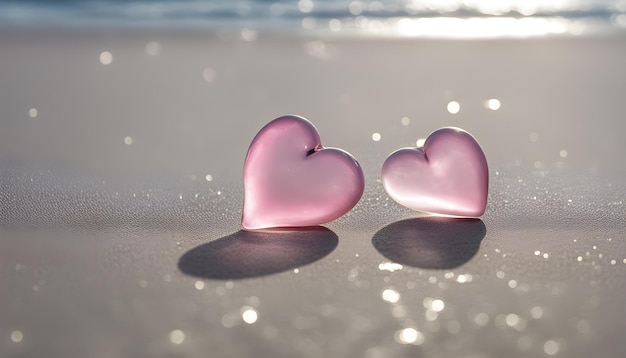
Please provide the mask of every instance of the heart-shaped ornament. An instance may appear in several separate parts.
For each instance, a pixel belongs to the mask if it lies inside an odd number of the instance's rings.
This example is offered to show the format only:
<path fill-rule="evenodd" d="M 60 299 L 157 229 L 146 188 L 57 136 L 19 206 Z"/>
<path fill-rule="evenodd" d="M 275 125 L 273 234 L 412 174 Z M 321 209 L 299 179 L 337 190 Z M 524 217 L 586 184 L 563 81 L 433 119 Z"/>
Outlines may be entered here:
<path fill-rule="evenodd" d="M 250 145 L 244 164 L 244 199 L 242 225 L 245 229 L 261 229 L 275 227 L 300 227 L 317 225 L 331 221 L 345 214 L 360 200 L 364 190 L 364 177 L 360 164 L 348 153 L 340 149 L 322 147 L 318 132 L 311 122 L 301 117 L 292 115 L 276 118 L 260 130 Z"/>
<path fill-rule="evenodd" d="M 459 128 L 447 127 L 437 130 L 428 136 L 422 148 L 402 148 L 390 154 L 383 164 L 382 173 L 382 182 L 386 191 L 393 200 L 411 209 L 433 214 L 466 217 L 478 217 L 484 213 L 487 201 L 489 175 L 486 157 L 479 144 L 471 134 Z"/>

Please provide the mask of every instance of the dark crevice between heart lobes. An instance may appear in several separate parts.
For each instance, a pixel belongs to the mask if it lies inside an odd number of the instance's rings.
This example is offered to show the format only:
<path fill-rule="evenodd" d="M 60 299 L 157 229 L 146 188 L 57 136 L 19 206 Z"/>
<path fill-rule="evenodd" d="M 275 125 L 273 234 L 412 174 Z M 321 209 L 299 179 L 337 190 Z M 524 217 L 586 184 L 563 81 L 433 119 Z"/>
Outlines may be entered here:
<path fill-rule="evenodd" d="M 323 146 L 320 144 L 308 151 L 306 154 L 307 157 L 320 151 L 323 149 Z"/>

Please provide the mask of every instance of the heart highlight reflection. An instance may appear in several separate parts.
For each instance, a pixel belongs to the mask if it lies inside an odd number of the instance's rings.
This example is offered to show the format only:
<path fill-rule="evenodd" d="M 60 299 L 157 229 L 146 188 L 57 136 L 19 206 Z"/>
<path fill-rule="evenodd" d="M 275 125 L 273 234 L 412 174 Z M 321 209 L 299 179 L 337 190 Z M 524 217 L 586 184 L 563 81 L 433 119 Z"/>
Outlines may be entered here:
<path fill-rule="evenodd" d="M 484 223 L 479 219 L 467 219 L 432 217 L 410 219 L 399 221 L 384 227 L 375 234 L 372 240 L 373 246 L 386 258 L 399 264 L 428 269 L 450 269 L 458 267 L 464 264 L 474 257 L 478 251 L 482 240 L 487 232 Z"/>
<path fill-rule="evenodd" d="M 334 250 L 338 243 L 338 237 L 334 232 L 324 227 L 319 226 L 303 228 L 268 231 L 248 231 L 242 230 L 235 233 L 196 247 L 188 251 L 179 259 L 178 266 L 183 273 L 193 276 L 212 279 L 239 279 L 264 276 L 289 270 L 314 262 L 324 257 Z"/>

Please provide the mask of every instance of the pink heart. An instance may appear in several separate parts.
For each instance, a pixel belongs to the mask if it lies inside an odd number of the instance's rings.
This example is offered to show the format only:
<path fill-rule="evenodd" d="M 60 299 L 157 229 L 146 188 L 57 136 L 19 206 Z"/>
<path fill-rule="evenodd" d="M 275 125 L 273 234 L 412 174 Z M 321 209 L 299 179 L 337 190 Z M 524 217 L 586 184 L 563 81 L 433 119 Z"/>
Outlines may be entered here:
<path fill-rule="evenodd" d="M 284 116 L 273 120 L 260 130 L 251 144 L 244 165 L 244 199 L 242 225 L 245 229 L 260 229 L 274 227 L 296 227 L 317 225 L 334 220 L 349 211 L 360 199 L 364 190 L 364 175 L 358 162 L 348 153 L 340 149 L 322 147 L 319 135 L 312 123 L 300 116 Z"/>
<path fill-rule="evenodd" d="M 482 216 L 486 208 L 488 188 L 488 165 L 485 155 L 480 146 L 471 134 L 459 128 L 447 127 L 436 130 L 426 140 L 422 148 L 403 148 L 394 152 L 385 160 L 382 170 L 382 181 L 385 189 L 393 200 L 411 209 L 433 214 L 470 217 Z"/>

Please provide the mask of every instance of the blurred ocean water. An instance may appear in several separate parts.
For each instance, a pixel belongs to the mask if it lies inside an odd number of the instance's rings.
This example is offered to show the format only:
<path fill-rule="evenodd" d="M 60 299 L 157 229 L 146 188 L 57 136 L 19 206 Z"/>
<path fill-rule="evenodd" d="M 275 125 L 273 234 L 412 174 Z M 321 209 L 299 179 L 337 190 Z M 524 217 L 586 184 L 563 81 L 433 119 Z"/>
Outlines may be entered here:
<path fill-rule="evenodd" d="M 626 29 L 626 0 L 392 0 L 388 1 L 358 0 L 129 0 L 0 0 L 0 26 L 179 26 L 207 26 L 211 27 L 242 26 L 265 28 L 295 28 L 307 31 L 338 33 L 359 33 L 402 36 L 466 37 L 523 36 L 570 33 L 575 34 Z"/>

